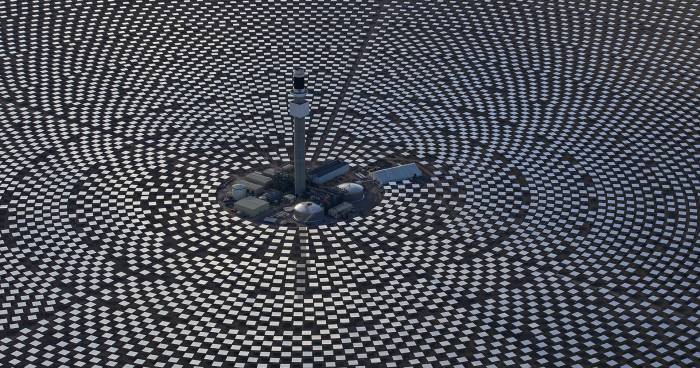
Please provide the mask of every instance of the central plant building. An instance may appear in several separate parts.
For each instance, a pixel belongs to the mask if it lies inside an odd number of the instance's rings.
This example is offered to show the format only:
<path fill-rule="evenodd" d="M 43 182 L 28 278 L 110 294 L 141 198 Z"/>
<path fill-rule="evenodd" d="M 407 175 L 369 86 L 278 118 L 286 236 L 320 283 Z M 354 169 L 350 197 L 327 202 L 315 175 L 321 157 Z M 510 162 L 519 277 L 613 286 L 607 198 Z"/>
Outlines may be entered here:
<path fill-rule="evenodd" d="M 422 173 L 418 166 L 414 163 L 407 164 L 393 167 L 375 171 L 370 173 L 369 175 L 372 179 L 376 181 L 381 185 L 386 184 L 390 182 L 395 182 L 416 177 L 422 176 Z"/>
<path fill-rule="evenodd" d="M 349 166 L 346 162 L 337 160 L 326 162 L 320 166 L 313 169 L 309 171 L 308 175 L 310 180 L 317 185 L 325 183 L 339 176 L 343 175 L 349 171 Z"/>
<path fill-rule="evenodd" d="M 243 216 L 251 218 L 259 216 L 263 214 L 268 211 L 270 207 L 268 202 L 264 200 L 254 197 L 247 197 L 238 201 L 234 204 L 234 208 Z"/>

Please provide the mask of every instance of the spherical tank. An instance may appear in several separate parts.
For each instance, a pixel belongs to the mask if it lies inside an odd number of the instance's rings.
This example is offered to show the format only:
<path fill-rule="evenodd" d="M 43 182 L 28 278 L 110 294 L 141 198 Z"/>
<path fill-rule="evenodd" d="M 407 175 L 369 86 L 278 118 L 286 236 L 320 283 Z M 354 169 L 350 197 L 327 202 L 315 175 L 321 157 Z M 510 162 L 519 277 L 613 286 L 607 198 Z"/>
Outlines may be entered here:
<path fill-rule="evenodd" d="M 362 200 L 364 197 L 364 190 L 363 186 L 357 183 L 342 183 L 336 187 L 341 190 L 344 194 L 345 200 L 349 202 L 354 202 Z"/>
<path fill-rule="evenodd" d="M 301 202 L 294 206 L 294 218 L 295 220 L 306 224 L 315 223 L 322 221 L 324 217 L 324 211 L 323 207 L 318 204 L 311 202 Z"/>

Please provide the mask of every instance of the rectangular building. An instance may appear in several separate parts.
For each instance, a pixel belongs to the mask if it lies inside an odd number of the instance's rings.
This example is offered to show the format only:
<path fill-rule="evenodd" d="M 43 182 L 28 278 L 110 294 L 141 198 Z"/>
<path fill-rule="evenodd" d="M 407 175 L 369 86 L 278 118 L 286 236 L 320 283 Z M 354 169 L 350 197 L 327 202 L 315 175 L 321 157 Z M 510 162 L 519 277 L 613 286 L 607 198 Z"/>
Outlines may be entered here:
<path fill-rule="evenodd" d="M 257 195 L 261 195 L 264 191 L 264 187 L 263 186 L 246 180 L 240 179 L 235 182 L 237 184 L 241 184 L 245 186 L 249 192 L 257 196 Z"/>
<path fill-rule="evenodd" d="M 335 178 L 343 175 L 349 171 L 349 165 L 343 161 L 335 160 L 324 163 L 320 166 L 313 169 L 308 172 L 309 179 L 316 184 L 322 184 L 331 180 Z"/>
<path fill-rule="evenodd" d="M 337 218 L 342 217 L 346 215 L 353 210 L 353 205 L 347 202 L 343 202 L 338 205 L 332 208 L 328 211 L 328 214 L 332 217 Z"/>
<path fill-rule="evenodd" d="M 246 217 L 256 217 L 261 215 L 268 211 L 270 207 L 268 202 L 255 197 L 247 197 L 237 201 L 234 205 L 234 209 L 238 211 L 242 215 Z"/>
<path fill-rule="evenodd" d="M 256 172 L 254 172 L 246 175 L 243 179 L 249 182 L 255 183 L 265 188 L 269 186 L 272 182 L 272 178 Z"/>
<path fill-rule="evenodd" d="M 375 171 L 369 174 L 372 179 L 376 181 L 381 185 L 391 182 L 401 181 L 407 179 L 422 176 L 422 173 L 418 167 L 415 163 L 407 164 L 393 167 Z"/>

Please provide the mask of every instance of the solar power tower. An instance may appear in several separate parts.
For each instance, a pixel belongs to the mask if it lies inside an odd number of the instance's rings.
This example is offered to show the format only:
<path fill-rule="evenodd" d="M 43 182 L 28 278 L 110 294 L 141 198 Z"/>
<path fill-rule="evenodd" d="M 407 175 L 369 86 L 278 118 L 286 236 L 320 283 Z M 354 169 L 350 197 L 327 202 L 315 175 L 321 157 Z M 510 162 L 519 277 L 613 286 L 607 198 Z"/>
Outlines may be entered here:
<path fill-rule="evenodd" d="M 303 68 L 295 67 L 293 73 L 293 81 L 292 100 L 289 105 L 289 112 L 294 120 L 294 132 L 293 138 L 294 152 L 293 156 L 294 162 L 294 191 L 296 196 L 300 196 L 305 192 L 306 188 L 305 157 L 305 117 L 309 115 L 310 111 L 310 106 L 306 98 L 306 91 L 304 83 L 305 72 Z"/>

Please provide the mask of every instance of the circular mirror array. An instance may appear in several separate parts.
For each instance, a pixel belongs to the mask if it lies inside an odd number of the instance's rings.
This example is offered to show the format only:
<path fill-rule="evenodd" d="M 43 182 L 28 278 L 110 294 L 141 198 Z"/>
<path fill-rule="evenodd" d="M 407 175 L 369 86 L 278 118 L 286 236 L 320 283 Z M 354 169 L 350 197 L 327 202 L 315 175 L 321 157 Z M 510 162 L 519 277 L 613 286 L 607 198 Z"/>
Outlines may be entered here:
<path fill-rule="evenodd" d="M 294 6 L 230 1 L 140 2 L 125 4 L 93 0 L 78 3 L 9 1 L 0 5 L 0 367 L 277 367 L 418 366 L 471 367 L 698 366 L 698 216 L 697 65 L 698 3 L 686 0 L 649 2 L 433 1 L 294 2 Z M 306 121 L 308 161 L 344 160 L 354 169 L 378 166 L 386 159 L 401 157 L 428 164 L 434 172 L 424 180 L 391 182 L 381 187 L 383 198 L 367 215 L 312 227 L 275 226 L 232 216 L 218 203 L 217 188 L 236 174 L 291 161 L 292 123 L 286 111 L 292 66 L 305 65 L 312 110 Z"/>

